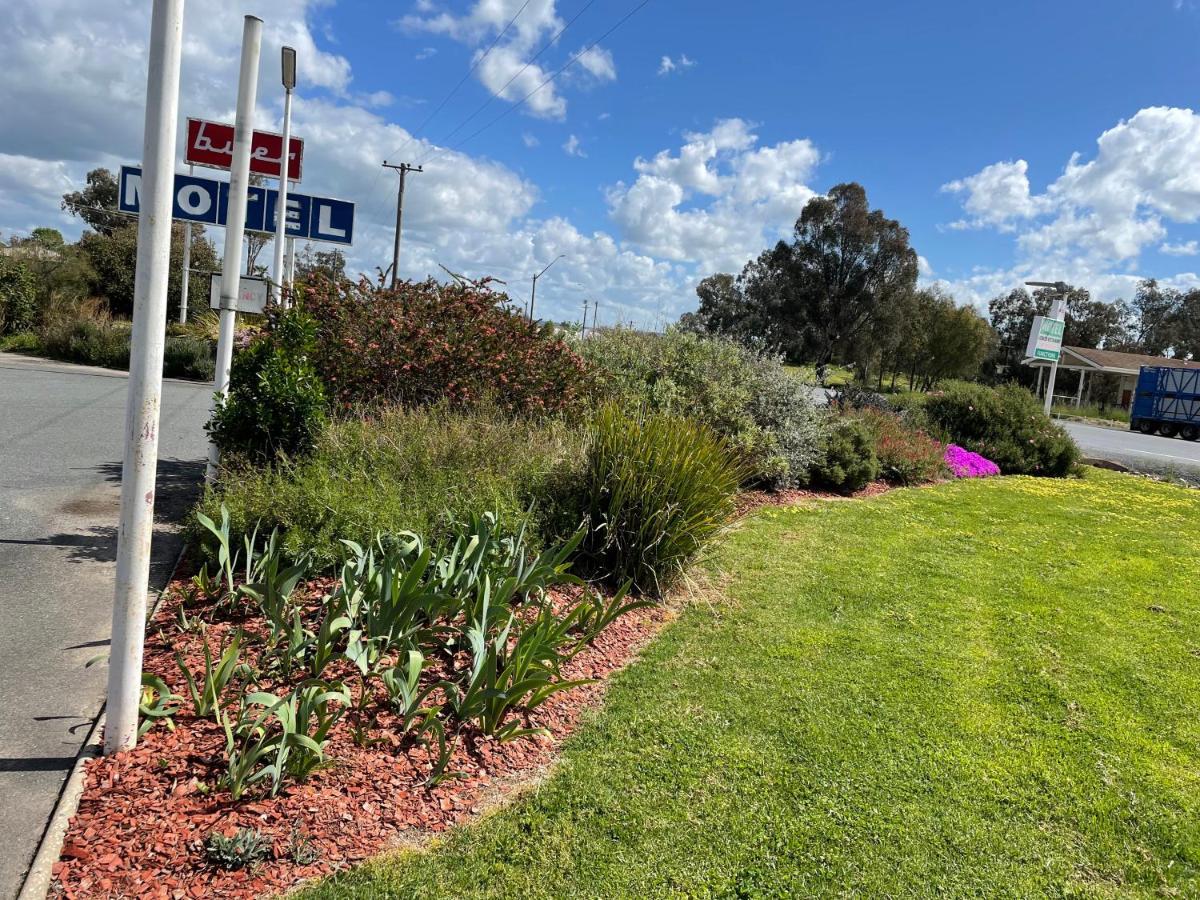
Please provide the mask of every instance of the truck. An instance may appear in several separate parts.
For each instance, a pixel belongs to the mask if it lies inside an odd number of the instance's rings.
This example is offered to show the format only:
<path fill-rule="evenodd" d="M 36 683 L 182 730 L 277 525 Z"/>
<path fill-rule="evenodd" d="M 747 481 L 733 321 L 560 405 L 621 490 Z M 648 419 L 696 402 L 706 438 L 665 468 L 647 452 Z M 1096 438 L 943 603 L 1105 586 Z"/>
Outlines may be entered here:
<path fill-rule="evenodd" d="M 1195 440 L 1200 436 L 1200 367 L 1141 366 L 1130 417 L 1130 429 L 1145 434 L 1157 433 L 1164 436 Z"/>

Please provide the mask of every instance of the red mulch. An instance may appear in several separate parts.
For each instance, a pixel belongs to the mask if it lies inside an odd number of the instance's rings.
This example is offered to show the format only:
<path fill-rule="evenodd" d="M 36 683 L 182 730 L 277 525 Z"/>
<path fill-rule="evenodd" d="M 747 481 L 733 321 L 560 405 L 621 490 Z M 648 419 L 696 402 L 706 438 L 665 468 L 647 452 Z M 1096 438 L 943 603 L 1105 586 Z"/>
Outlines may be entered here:
<path fill-rule="evenodd" d="M 848 495 L 822 490 L 796 489 L 772 491 L 746 491 L 737 497 L 737 509 L 740 516 L 764 506 L 781 506 L 790 505 L 809 500 L 841 500 L 870 498 L 890 491 L 894 488 L 885 481 L 877 481 L 868 484 L 855 493 Z"/>
<path fill-rule="evenodd" d="M 224 767 L 224 735 L 216 722 L 179 714 L 173 731 L 158 725 L 131 751 L 87 762 L 83 797 L 66 836 L 61 859 L 54 867 L 54 896 L 79 897 L 257 897 L 345 867 L 404 840 L 442 831 L 475 815 L 499 791 L 535 774 L 552 760 L 559 745 L 578 725 L 583 710 L 597 703 L 604 690 L 603 681 L 556 694 L 527 718 L 530 726 L 547 728 L 553 736 L 524 738 L 502 744 L 473 733 L 459 743 L 449 768 L 461 774 L 429 790 L 423 786 L 432 768 L 426 749 L 395 737 L 386 713 L 370 735 L 379 741 L 363 749 L 352 742 L 349 713 L 333 730 L 326 751 L 331 762 L 302 784 L 288 784 L 277 797 L 248 796 L 237 802 L 217 786 Z M 566 678 L 604 678 L 627 663 L 670 615 L 662 606 L 634 611 L 616 621 L 564 669 Z M 175 623 L 189 586 L 184 581 L 174 582 L 150 625 L 144 669 L 162 676 L 176 694 L 187 690 L 172 653 L 179 648 L 194 672 L 204 667 L 200 636 L 180 633 Z M 240 827 L 252 827 L 274 840 L 273 857 L 247 870 L 227 871 L 207 864 L 203 844 L 213 830 L 231 835 Z M 301 867 L 288 858 L 287 846 L 296 832 L 308 837 L 319 852 L 319 861 Z M 231 629 L 240 626 L 253 633 L 260 622 L 213 622 L 206 631 L 215 656 Z M 308 598 L 315 603 L 329 584 L 313 581 Z M 254 658 L 252 647 L 241 658 Z"/>

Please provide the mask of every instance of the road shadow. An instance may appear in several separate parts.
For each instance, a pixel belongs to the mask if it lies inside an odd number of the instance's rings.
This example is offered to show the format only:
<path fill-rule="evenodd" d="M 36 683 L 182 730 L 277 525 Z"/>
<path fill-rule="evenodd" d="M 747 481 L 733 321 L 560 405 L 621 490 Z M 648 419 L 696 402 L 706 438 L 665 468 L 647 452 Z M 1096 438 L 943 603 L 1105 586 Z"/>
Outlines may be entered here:
<path fill-rule="evenodd" d="M 173 562 L 180 538 L 164 529 L 183 522 L 188 512 L 200 496 L 206 463 L 200 460 L 159 459 L 155 497 L 155 551 L 152 566 L 152 579 L 159 574 L 164 558 L 158 547 L 167 543 L 168 565 Z M 110 563 L 116 561 L 119 507 L 104 516 L 111 520 L 111 524 L 93 524 L 80 531 L 54 534 L 31 540 L 0 539 L 0 544 L 29 545 L 67 548 L 66 558 L 71 562 Z M 121 462 L 108 462 L 95 467 L 107 482 L 121 484 Z M 83 510 L 71 507 L 70 512 L 78 514 Z"/>

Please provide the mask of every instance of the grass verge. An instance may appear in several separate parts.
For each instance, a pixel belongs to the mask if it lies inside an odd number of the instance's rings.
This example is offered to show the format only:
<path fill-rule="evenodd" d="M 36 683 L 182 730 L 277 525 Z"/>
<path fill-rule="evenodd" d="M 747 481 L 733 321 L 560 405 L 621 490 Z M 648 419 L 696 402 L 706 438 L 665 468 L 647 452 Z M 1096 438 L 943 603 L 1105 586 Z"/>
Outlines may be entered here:
<path fill-rule="evenodd" d="M 1193 589 L 1199 577 L 1200 494 L 1128 476 L 1090 470 L 1085 479 L 986 478 L 892 493 L 867 501 L 764 509 L 748 519 L 717 558 L 729 575 L 727 605 L 692 607 L 613 683 L 604 711 L 568 744 L 554 777 L 526 798 L 424 851 L 396 854 L 310 888 L 305 898 L 445 896 L 529 897 L 919 895 L 994 896 L 1194 894 L 1200 887 L 1200 615 Z"/>

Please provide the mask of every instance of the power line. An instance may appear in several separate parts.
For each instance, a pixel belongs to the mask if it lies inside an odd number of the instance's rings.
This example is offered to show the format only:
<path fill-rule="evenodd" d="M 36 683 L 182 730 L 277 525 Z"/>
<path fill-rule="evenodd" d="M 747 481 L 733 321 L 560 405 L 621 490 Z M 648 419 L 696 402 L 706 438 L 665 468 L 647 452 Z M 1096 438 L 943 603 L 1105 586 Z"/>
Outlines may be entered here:
<path fill-rule="evenodd" d="M 532 0 L 525 0 L 525 2 L 503 28 L 482 55 L 475 60 L 471 67 L 431 113 L 411 132 L 408 141 L 391 156 L 397 157 L 412 144 L 416 138 L 446 105 L 495 48 L 499 42 L 515 23 L 518 18 L 524 11 Z"/>
<path fill-rule="evenodd" d="M 390 156 L 397 159 L 416 140 L 418 135 L 441 110 L 483 62 L 513 25 L 532 0 L 526 0 L 496 37 L 483 54 L 475 61 L 467 72 L 437 106 L 418 127 L 409 131 L 409 139 Z M 379 179 L 379 169 L 372 181 L 370 193 L 375 197 Z M 382 206 L 382 200 L 377 200 L 372 209 L 372 213 L 378 213 Z"/>
<path fill-rule="evenodd" d="M 435 155 L 428 155 L 419 162 L 423 165 L 436 160 L 447 153 L 456 151 L 527 102 L 531 97 L 555 79 L 580 58 L 593 49 L 650 2 L 650 0 L 640 0 L 642 1 L 601 36 L 573 56 L 561 67 L 519 101 L 506 109 L 486 124 L 452 147 L 443 149 Z"/>
<path fill-rule="evenodd" d="M 442 139 L 441 143 L 445 144 L 456 134 L 489 106 L 497 96 L 501 96 L 507 88 L 511 85 L 550 47 L 594 4 L 595 0 L 589 0 L 582 8 L 556 33 L 503 85 L 490 96 L 473 112 Z M 437 153 L 436 148 L 428 154 L 427 158 L 431 158 Z"/>

